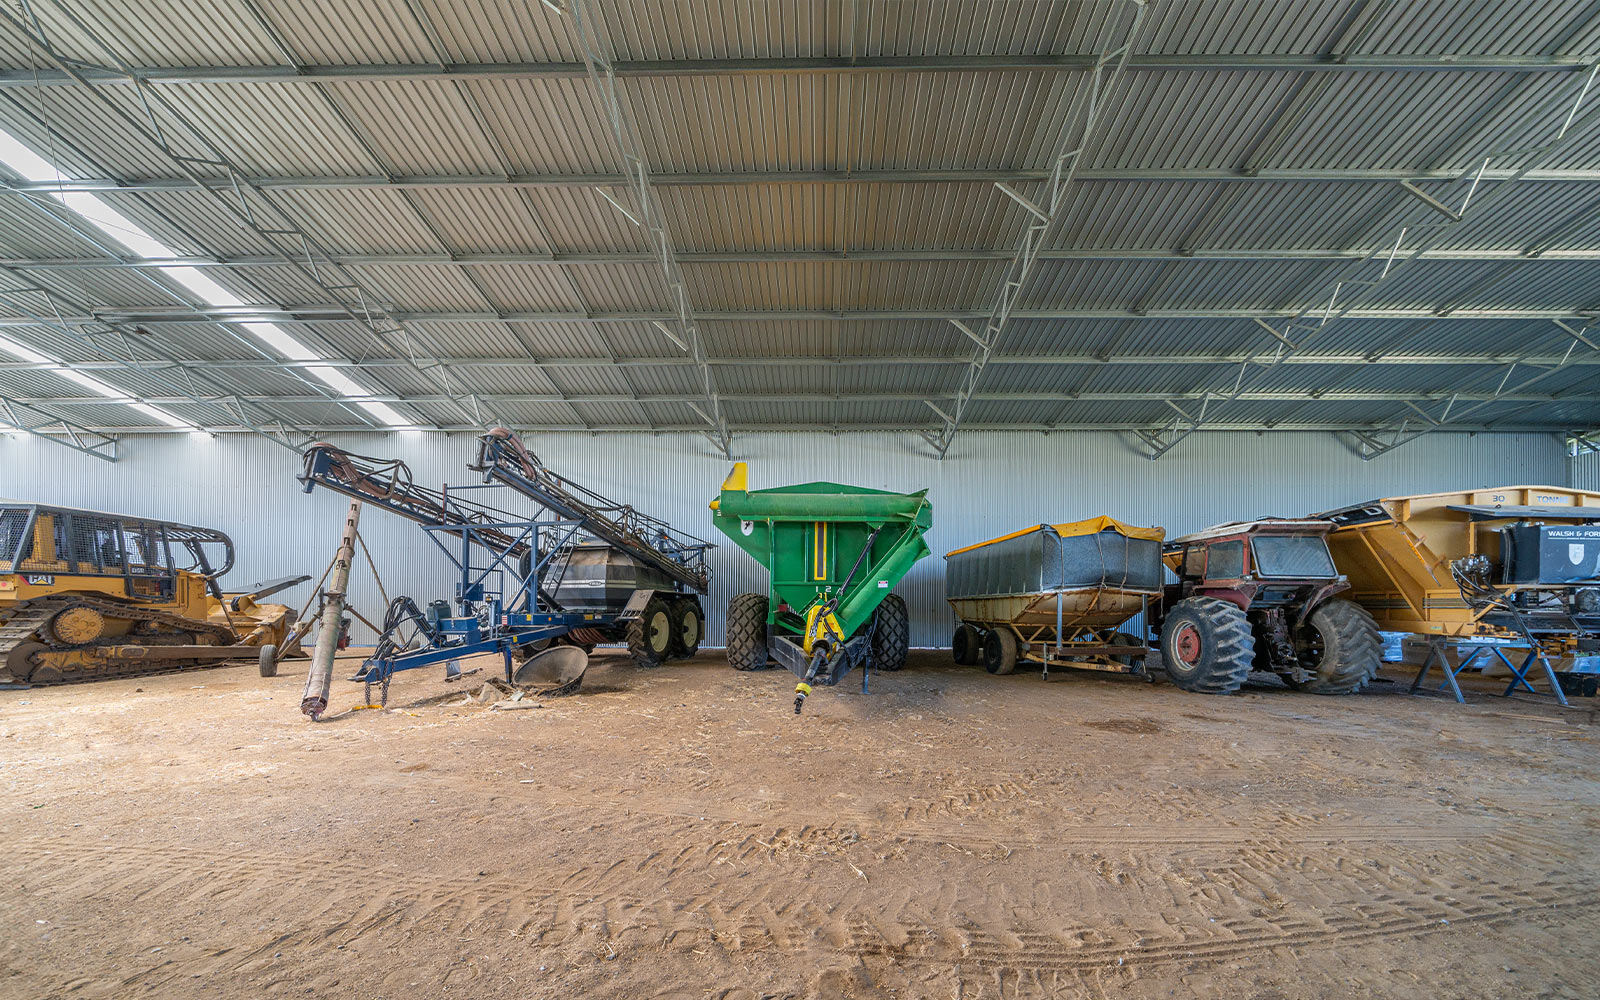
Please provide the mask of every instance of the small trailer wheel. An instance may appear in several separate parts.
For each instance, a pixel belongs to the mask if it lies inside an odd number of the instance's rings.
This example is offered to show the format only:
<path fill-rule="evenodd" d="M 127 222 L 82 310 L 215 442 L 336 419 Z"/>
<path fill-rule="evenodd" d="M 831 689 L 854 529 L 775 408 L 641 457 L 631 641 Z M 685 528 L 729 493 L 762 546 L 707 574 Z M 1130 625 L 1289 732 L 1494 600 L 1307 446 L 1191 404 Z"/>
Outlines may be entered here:
<path fill-rule="evenodd" d="M 988 633 L 984 645 L 984 660 L 986 669 L 990 674 L 1007 675 L 1014 672 L 1018 660 L 1018 642 L 1015 634 L 1006 629 L 998 629 Z"/>
<path fill-rule="evenodd" d="M 260 650 L 258 663 L 260 676 L 264 678 L 269 678 L 277 676 L 277 646 L 273 644 L 265 644 Z"/>
<path fill-rule="evenodd" d="M 984 643 L 982 633 L 975 627 L 966 623 L 959 623 L 952 638 L 952 655 L 955 663 L 966 666 L 977 665 L 983 657 Z"/>

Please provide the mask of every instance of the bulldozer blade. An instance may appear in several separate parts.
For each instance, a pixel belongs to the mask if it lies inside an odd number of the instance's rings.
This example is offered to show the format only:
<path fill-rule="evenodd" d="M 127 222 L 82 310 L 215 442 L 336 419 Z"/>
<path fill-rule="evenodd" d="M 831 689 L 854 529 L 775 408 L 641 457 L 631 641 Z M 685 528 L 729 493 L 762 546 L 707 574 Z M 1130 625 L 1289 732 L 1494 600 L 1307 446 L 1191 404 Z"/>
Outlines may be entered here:
<path fill-rule="evenodd" d="M 310 574 L 302 574 L 258 582 L 244 592 L 231 592 L 226 596 L 230 599 L 232 610 L 239 610 L 237 605 L 239 597 L 246 597 L 257 601 L 295 586 L 310 579 Z"/>
<path fill-rule="evenodd" d="M 578 687 L 587 669 L 589 658 L 582 648 L 574 646 L 557 646 L 548 649 L 530 658 L 519 667 L 512 678 L 516 684 L 540 689 L 540 693 L 546 695 L 568 694 Z"/>

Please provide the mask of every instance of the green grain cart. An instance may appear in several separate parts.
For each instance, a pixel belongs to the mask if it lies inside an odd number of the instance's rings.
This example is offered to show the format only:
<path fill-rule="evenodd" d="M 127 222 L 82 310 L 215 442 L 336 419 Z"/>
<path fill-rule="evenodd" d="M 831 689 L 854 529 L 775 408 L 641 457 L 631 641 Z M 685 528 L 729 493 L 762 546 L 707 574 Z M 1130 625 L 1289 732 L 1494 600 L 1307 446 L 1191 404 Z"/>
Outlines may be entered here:
<path fill-rule="evenodd" d="M 760 669 L 773 658 L 800 678 L 794 707 L 797 715 L 813 684 L 834 685 L 856 665 L 863 666 L 863 688 L 868 667 L 891 671 L 904 667 L 909 646 L 909 618 L 904 600 L 891 592 L 915 562 L 930 553 L 923 536 L 931 524 L 931 506 L 924 491 L 906 494 L 820 482 L 756 491 L 747 489 L 747 466 L 737 462 L 712 504 L 715 526 L 769 570 L 768 594 L 741 593 L 730 600 L 727 619 L 727 654 L 730 665 L 739 670 Z"/>

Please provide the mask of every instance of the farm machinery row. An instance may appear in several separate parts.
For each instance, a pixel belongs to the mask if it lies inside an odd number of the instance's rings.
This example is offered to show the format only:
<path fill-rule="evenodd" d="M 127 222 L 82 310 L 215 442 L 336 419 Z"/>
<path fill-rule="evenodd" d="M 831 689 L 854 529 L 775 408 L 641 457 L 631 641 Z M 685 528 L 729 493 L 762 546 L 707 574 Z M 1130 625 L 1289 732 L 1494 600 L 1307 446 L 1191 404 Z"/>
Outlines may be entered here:
<path fill-rule="evenodd" d="M 1566 693 L 1594 694 L 1600 666 L 1600 493 L 1549 487 L 1510 487 L 1382 499 L 1304 517 L 1236 522 L 1166 541 L 1161 529 L 1132 527 L 1109 518 L 1032 527 L 948 554 L 946 596 L 959 622 L 951 643 L 955 661 L 1009 674 L 1020 663 L 1133 673 L 1157 650 L 1169 679 L 1188 690 L 1219 695 L 1236 691 L 1253 671 L 1275 674 L 1291 688 L 1325 694 L 1357 693 L 1373 679 L 1382 661 L 1382 630 L 1428 636 L 1428 651 L 1411 689 L 1437 664 L 1458 701 L 1463 697 L 1456 676 L 1479 659 L 1497 658 L 1512 677 L 1506 691 L 1533 690 L 1540 676 L 1563 705 Z M 1451 664 L 1444 651 L 1451 644 L 1467 651 L 1466 658 Z"/>
<path fill-rule="evenodd" d="M 1481 657 L 1495 656 L 1512 674 L 1508 692 L 1547 680 L 1552 695 L 1593 694 L 1600 675 L 1600 493 L 1554 487 L 1510 487 L 1379 499 L 1303 517 L 1234 522 L 1173 538 L 1105 516 L 1069 523 L 1035 525 L 948 552 L 944 593 L 958 623 L 951 642 L 954 660 L 1006 675 L 1024 665 L 1140 674 L 1158 664 L 1176 685 L 1198 693 L 1231 694 L 1253 673 L 1274 674 L 1292 689 L 1324 694 L 1360 692 L 1378 672 L 1385 631 L 1423 636 L 1429 651 L 1412 689 L 1436 665 L 1459 700 L 1458 674 Z M 417 524 L 454 569 L 454 593 L 425 601 L 396 596 L 371 625 L 378 641 L 354 678 L 384 692 L 395 673 L 442 662 L 453 677 L 464 658 L 493 653 L 509 679 L 538 677 L 573 686 L 598 643 L 622 643 L 642 667 L 695 654 L 703 637 L 710 543 L 594 492 L 550 469 L 511 432 L 498 428 L 480 437 L 469 467 L 478 481 L 435 489 L 419 485 L 404 462 L 359 455 L 325 443 L 308 449 L 299 479 L 305 491 L 327 488 L 352 500 L 346 533 L 317 619 L 323 624 L 304 705 L 313 718 L 325 709 L 333 643 L 347 632 L 343 603 L 361 506 L 377 507 Z M 213 664 L 259 651 L 264 675 L 298 649 L 312 622 L 261 599 L 309 578 L 298 576 L 224 593 L 216 580 L 233 565 L 232 540 L 213 529 L 90 511 L 0 504 L 0 659 L 12 680 L 36 684 Z M 854 670 L 899 670 L 911 645 L 911 615 L 896 588 L 928 550 L 932 507 L 925 491 L 902 493 L 818 482 L 751 491 L 745 463 L 737 463 L 711 504 L 713 525 L 767 570 L 767 589 L 733 595 L 726 618 L 727 659 L 739 671 L 776 664 L 796 675 L 795 713 L 817 686 L 835 685 Z M 1451 663 L 1448 645 L 1471 653 Z"/>

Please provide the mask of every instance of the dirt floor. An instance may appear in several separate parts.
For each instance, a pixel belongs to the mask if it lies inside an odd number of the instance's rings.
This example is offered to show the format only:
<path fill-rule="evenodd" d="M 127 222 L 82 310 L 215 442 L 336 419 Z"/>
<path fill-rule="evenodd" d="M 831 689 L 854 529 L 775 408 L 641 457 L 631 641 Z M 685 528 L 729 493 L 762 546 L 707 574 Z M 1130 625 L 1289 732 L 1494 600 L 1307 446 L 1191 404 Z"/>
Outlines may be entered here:
<path fill-rule="evenodd" d="M 1596 997 L 1600 826 L 1594 698 L 1574 708 L 1474 694 L 1465 707 L 1388 682 L 1357 698 L 1320 698 L 1262 685 L 1225 699 L 1186 694 L 1168 685 L 1094 675 L 993 677 L 921 651 L 905 673 L 874 677 L 875 694 L 821 690 L 795 718 L 786 673 L 733 673 L 716 653 L 647 673 L 614 654 L 597 656 L 581 694 L 509 712 L 468 704 L 435 670 L 401 676 L 386 711 L 357 711 L 314 725 L 298 714 L 300 676 L 264 680 L 249 666 L 54 689 L 0 692 L 0 997 L 222 996 L 751 998 L 766 997 Z M 360 703 L 360 687 L 338 682 L 334 709 Z"/>

